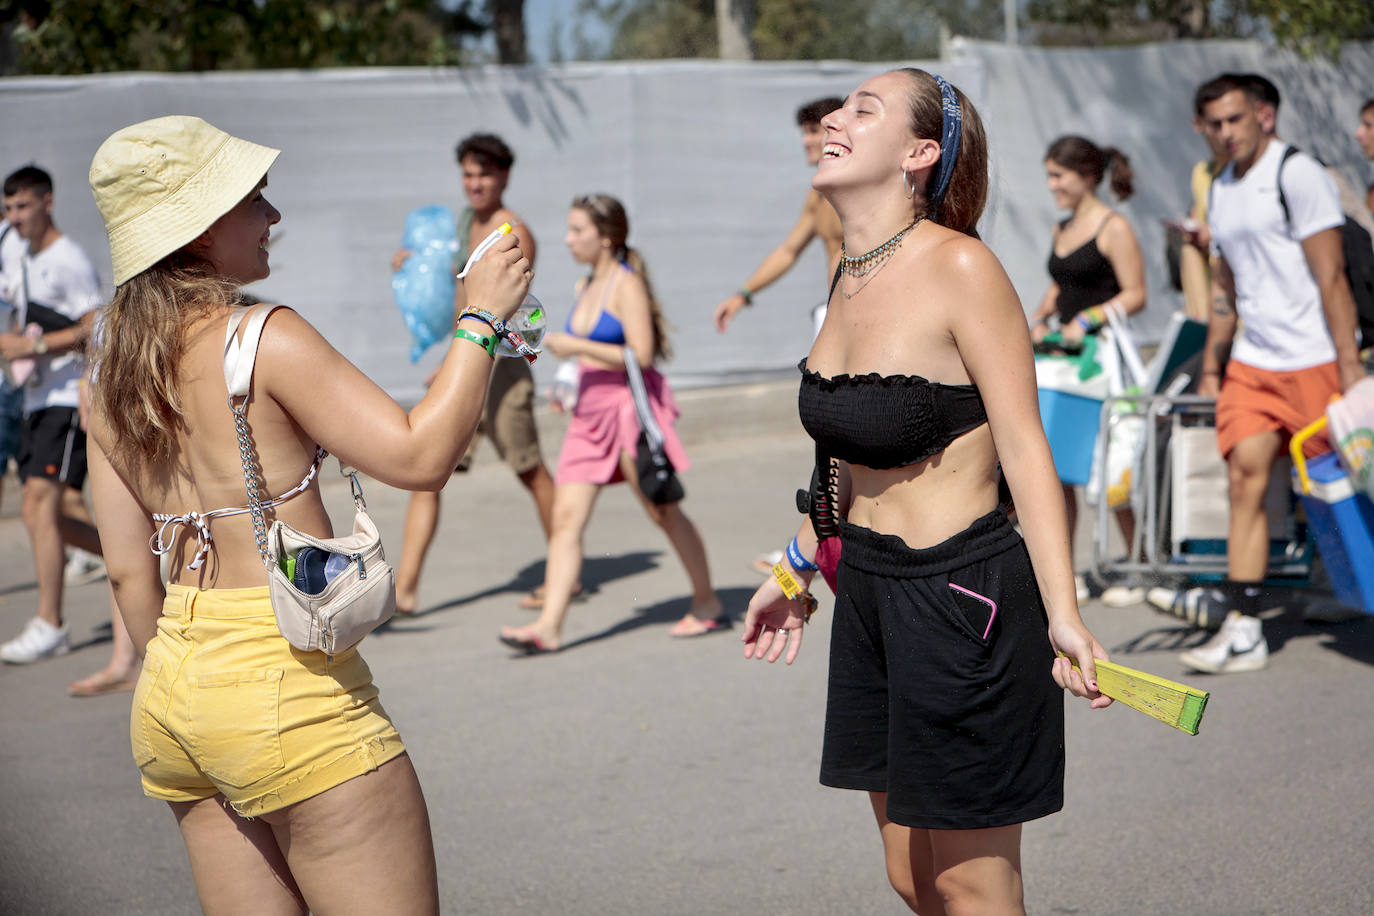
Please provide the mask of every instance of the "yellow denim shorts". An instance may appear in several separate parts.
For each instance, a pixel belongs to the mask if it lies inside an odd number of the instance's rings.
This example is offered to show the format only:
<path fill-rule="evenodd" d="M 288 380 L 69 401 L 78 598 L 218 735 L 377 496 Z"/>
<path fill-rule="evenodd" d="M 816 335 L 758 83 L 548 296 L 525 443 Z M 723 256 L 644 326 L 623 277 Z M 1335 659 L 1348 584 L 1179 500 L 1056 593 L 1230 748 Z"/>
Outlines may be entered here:
<path fill-rule="evenodd" d="M 147 796 L 173 802 L 195 801 L 221 794 L 241 816 L 266 814 L 304 800 L 368 772 L 404 752 L 404 744 L 379 701 L 369 668 L 354 648 L 337 656 L 295 650 L 278 631 L 267 588 L 201 590 L 169 584 L 155 639 L 148 645 L 130 719 L 132 750 Z"/>

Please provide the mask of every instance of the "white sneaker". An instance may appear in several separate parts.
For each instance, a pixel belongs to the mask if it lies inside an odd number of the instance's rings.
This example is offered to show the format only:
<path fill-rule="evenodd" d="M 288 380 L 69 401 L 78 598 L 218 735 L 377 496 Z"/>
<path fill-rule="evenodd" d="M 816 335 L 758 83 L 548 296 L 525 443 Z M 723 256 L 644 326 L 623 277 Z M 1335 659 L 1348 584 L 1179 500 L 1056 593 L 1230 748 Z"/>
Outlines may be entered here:
<path fill-rule="evenodd" d="M 1205 644 L 1181 654 L 1178 659 L 1192 670 L 1215 674 L 1235 673 L 1260 670 L 1268 666 L 1268 650 L 1259 618 L 1245 616 L 1233 609 L 1223 622 L 1219 631 Z"/>
<path fill-rule="evenodd" d="M 1170 612 L 1178 592 L 1174 589 L 1160 586 L 1148 589 L 1145 596 L 1147 603 L 1162 611 Z"/>
<path fill-rule="evenodd" d="M 1103 604 L 1112 607 L 1126 607 L 1142 603 L 1146 596 L 1146 589 L 1142 587 L 1136 587 L 1121 585 L 1114 585 L 1104 590 L 1099 599 Z"/>
<path fill-rule="evenodd" d="M 36 617 L 30 620 L 22 632 L 16 637 L 0 646 L 0 660 L 13 664 L 28 664 L 42 659 L 66 654 L 69 650 L 68 627 L 56 628 L 40 618 Z"/>
<path fill-rule="evenodd" d="M 102 558 L 78 548 L 73 548 L 70 552 L 67 562 L 64 568 L 64 586 L 73 587 L 94 582 L 107 577 L 106 567 Z"/>
<path fill-rule="evenodd" d="M 1076 598 L 1079 603 L 1085 602 L 1089 599 L 1091 594 L 1084 576 L 1075 574 L 1074 579 L 1076 590 Z"/>

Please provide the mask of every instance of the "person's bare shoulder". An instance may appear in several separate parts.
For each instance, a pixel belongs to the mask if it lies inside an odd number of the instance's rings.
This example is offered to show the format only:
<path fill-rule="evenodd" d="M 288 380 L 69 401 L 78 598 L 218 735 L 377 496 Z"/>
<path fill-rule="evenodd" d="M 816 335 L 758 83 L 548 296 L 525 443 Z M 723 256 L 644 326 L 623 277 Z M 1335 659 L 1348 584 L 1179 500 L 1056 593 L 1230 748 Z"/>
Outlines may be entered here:
<path fill-rule="evenodd" d="M 1009 303 L 1019 309 L 1019 301 L 1004 269 L 997 257 L 981 240 L 941 227 L 945 236 L 936 242 L 932 279 L 939 284 L 943 300 L 957 309 L 979 311 L 985 308 L 1002 309 Z"/>

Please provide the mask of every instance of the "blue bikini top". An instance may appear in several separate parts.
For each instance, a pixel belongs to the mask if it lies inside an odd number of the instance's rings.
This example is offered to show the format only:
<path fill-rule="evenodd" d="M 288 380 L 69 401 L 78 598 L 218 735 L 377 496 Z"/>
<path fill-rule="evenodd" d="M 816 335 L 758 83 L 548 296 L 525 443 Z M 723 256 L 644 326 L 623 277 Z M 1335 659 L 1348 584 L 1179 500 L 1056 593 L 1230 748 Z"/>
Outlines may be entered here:
<path fill-rule="evenodd" d="M 585 335 L 585 339 L 609 344 L 622 345 L 626 342 L 622 322 L 606 309 L 610 295 L 621 274 L 617 272 L 607 285 L 600 302 L 597 320 L 590 332 Z M 570 334 L 575 334 L 572 327 L 572 314 L 570 314 L 565 325 L 565 330 Z M 622 262 L 621 266 L 624 271 L 630 272 L 630 268 Z M 577 312 L 575 307 L 573 313 Z"/>

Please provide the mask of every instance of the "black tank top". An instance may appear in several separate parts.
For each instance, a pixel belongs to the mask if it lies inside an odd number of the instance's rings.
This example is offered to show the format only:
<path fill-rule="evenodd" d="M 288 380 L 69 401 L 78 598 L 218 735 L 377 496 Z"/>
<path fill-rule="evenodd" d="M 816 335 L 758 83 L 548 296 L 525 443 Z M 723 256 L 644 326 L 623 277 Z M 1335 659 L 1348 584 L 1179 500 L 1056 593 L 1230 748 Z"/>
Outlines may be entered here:
<path fill-rule="evenodd" d="M 1092 238 L 1063 257 L 1058 256 L 1052 248 L 1047 270 L 1060 289 L 1056 305 L 1061 323 L 1067 323 L 1084 310 L 1107 301 L 1121 292 L 1113 267 L 1098 248 L 1097 237 L 1110 219 L 1116 215 L 1113 211 L 1105 218 Z"/>
<path fill-rule="evenodd" d="M 875 469 L 891 469 L 917 464 L 941 452 L 958 437 L 988 421 L 982 399 L 975 385 L 948 385 L 931 382 L 921 376 L 880 376 L 877 372 L 854 376 L 842 374 L 829 379 L 807 369 L 805 358 L 798 365 L 803 375 L 799 395 L 799 413 L 803 426 L 817 444 L 818 451 L 853 464 Z"/>

